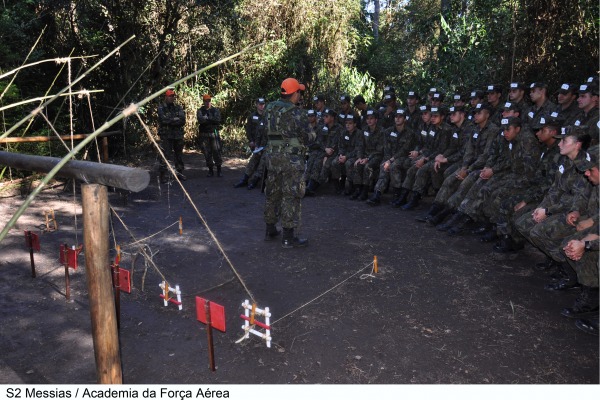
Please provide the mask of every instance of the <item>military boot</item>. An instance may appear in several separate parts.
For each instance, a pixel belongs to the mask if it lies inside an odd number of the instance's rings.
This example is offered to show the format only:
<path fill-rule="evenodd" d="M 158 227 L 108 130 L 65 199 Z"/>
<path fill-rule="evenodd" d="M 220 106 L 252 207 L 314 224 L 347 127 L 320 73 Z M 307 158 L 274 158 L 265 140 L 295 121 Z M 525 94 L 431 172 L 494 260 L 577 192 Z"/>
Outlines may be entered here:
<path fill-rule="evenodd" d="M 316 194 L 316 189 L 318 188 L 319 184 L 319 183 L 312 179 L 310 179 L 306 187 L 305 194 L 305 196 L 315 196 Z"/>
<path fill-rule="evenodd" d="M 378 205 L 380 204 L 381 192 L 382 191 L 376 190 L 371 198 L 368 199 L 366 203 L 372 206 Z"/>
<path fill-rule="evenodd" d="M 281 232 L 276 228 L 275 224 L 268 224 L 267 222 L 266 227 L 265 241 L 271 241 L 278 236 Z"/>
<path fill-rule="evenodd" d="M 250 179 L 248 184 L 247 189 L 250 190 L 254 189 L 257 185 L 260 178 L 255 178 L 255 177 L 251 179 Z"/>
<path fill-rule="evenodd" d="M 206 176 L 209 177 L 213 177 L 214 175 L 214 170 L 212 166 L 210 167 L 208 167 L 208 171 Z"/>
<path fill-rule="evenodd" d="M 443 209 L 443 205 L 439 203 L 434 202 L 426 214 L 422 215 L 416 217 L 415 220 L 419 222 L 426 222 L 436 215 L 437 214 Z"/>
<path fill-rule="evenodd" d="M 344 175 L 340 177 L 336 184 L 336 194 L 343 194 L 345 189 L 346 180 L 346 176 Z"/>
<path fill-rule="evenodd" d="M 294 228 L 283 228 L 282 247 L 285 248 L 289 248 L 304 247 L 308 245 L 308 239 L 298 237 L 294 236 Z"/>
<path fill-rule="evenodd" d="M 393 196 L 391 200 L 390 201 L 390 205 L 393 205 L 395 201 L 396 201 L 399 199 L 401 192 L 401 188 L 393 188 Z"/>
<path fill-rule="evenodd" d="M 598 314 L 595 315 L 586 319 L 578 319 L 575 324 L 576 327 L 586 333 L 593 335 L 598 336 L 599 332 L 599 321 Z"/>
<path fill-rule="evenodd" d="M 569 308 L 564 308 L 561 312 L 562 315 L 569 318 L 579 318 L 584 316 L 591 315 L 598 312 L 599 306 L 599 301 L 598 296 L 599 292 L 597 287 L 595 288 L 585 286 L 581 285 L 581 292 L 575 301 L 573 306 Z"/>
<path fill-rule="evenodd" d="M 345 190 L 344 191 L 344 196 L 349 196 L 353 194 L 354 192 L 354 186 L 355 186 L 352 181 L 350 181 L 347 186 Z"/>
<path fill-rule="evenodd" d="M 221 165 L 217 165 L 217 177 L 221 177 L 223 176 L 222 173 Z"/>
<path fill-rule="evenodd" d="M 413 191 L 411 191 L 410 201 L 405 204 L 405 205 L 400 208 L 405 211 L 412 210 L 417 207 L 421 198 L 421 194 L 417 192 Z"/>
<path fill-rule="evenodd" d="M 358 199 L 361 201 L 363 201 L 367 200 L 369 191 L 369 185 L 363 185 Z"/>
<path fill-rule="evenodd" d="M 451 227 L 447 230 L 448 235 L 453 236 L 462 234 L 466 229 L 468 225 L 472 223 L 473 219 L 468 215 L 460 212 L 457 213 L 461 215 L 460 216 L 456 223 Z"/>
<path fill-rule="evenodd" d="M 510 235 L 503 235 L 500 239 L 499 243 L 494 246 L 493 250 L 498 253 L 505 253 L 514 252 L 520 250 L 524 247 L 524 244 L 519 242 L 519 243 L 515 242 Z"/>
<path fill-rule="evenodd" d="M 409 189 L 401 188 L 398 197 L 395 201 L 392 202 L 392 206 L 395 208 L 398 208 L 406 204 L 409 193 Z"/>
<path fill-rule="evenodd" d="M 450 214 L 452 214 L 453 209 L 452 208 L 448 206 L 444 206 L 438 213 L 434 215 L 426 221 L 429 226 L 436 226 L 443 222 Z"/>
<path fill-rule="evenodd" d="M 350 197 L 350 200 L 356 200 L 360 197 L 362 190 L 363 185 L 354 185 L 354 191 Z"/>
<path fill-rule="evenodd" d="M 240 181 L 238 183 L 234 184 L 234 188 L 239 188 L 247 185 L 248 184 L 249 176 L 246 174 L 244 174 L 244 175 Z"/>

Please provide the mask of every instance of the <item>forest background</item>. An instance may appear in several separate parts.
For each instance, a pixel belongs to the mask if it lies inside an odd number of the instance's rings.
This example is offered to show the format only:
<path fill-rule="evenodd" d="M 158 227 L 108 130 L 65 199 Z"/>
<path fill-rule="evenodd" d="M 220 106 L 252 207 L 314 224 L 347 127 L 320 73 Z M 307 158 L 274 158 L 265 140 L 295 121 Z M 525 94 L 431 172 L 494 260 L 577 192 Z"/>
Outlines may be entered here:
<path fill-rule="evenodd" d="M 44 112 L 58 133 L 89 133 L 131 103 L 136 102 L 203 67 L 253 45 L 263 45 L 177 86 L 178 100 L 187 110 L 186 139 L 189 147 L 195 146 L 196 127 L 195 110 L 201 106 L 201 94 L 211 93 L 224 118 L 222 137 L 228 155 L 241 155 L 246 152 L 243 125 L 258 96 L 276 100 L 281 80 L 291 75 L 307 85 L 306 102 L 316 93 L 324 93 L 334 109 L 340 93 L 362 94 L 369 104 L 380 100 L 384 85 L 393 85 L 400 94 L 412 89 L 424 94 L 432 85 L 447 93 L 466 92 L 490 83 L 546 81 L 553 93 L 563 82 L 579 83 L 598 72 L 599 2 L 588 0 L 398 0 L 394 1 L 330 0 L 2 0 L 0 18 L 0 103 L 3 132 L 34 109 L 40 102 L 9 108 L 5 106 L 57 92 L 133 34 L 135 38 L 78 84 L 73 90 L 102 90 L 92 94 L 54 102 Z M 67 153 L 59 142 L 4 144 L 2 150 L 57 156 Z M 146 149 L 149 143 L 137 119 L 131 118 L 117 127 L 123 131 L 129 148 Z M 40 115 L 11 136 L 53 135 L 50 125 Z M 139 111 L 150 126 L 155 126 L 157 99 Z M 9 74 L 26 63 L 34 65 Z M 6 178 L 6 169 L 0 171 L 0 179 Z"/>

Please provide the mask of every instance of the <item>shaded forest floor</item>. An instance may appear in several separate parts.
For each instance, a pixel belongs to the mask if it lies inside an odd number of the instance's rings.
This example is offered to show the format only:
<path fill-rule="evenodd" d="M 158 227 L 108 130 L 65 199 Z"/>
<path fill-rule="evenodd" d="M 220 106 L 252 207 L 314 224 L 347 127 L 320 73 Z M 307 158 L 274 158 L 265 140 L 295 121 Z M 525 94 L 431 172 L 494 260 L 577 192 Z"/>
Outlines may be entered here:
<path fill-rule="evenodd" d="M 146 270 L 142 256 L 135 259 L 136 246 L 125 246 L 133 241 L 117 219 L 113 217 L 114 239 L 124 250 L 121 266 L 133 271 L 133 291 L 121 296 L 121 346 L 124 383 L 301 383 L 376 384 L 489 383 L 599 383 L 599 340 L 574 328 L 574 321 L 560 316 L 560 308 L 572 305 L 576 292 L 550 293 L 542 288 L 549 278 L 533 266 L 544 257 L 530 246 L 514 257 L 500 258 L 473 236 L 450 237 L 413 220 L 428 207 L 429 197 L 419 211 L 405 212 L 387 206 L 387 194 L 383 205 L 375 208 L 334 195 L 332 186 L 324 185 L 317 197 L 304 199 L 301 233 L 311 240 L 307 249 L 282 249 L 279 242 L 264 242 L 262 215 L 264 196 L 259 190 L 232 189 L 243 172 L 243 160 L 229 159 L 222 178 L 206 178 L 200 154 L 186 153 L 188 179 L 184 184 L 261 309 L 269 306 L 273 315 L 272 348 L 268 348 L 256 337 L 235 344 L 242 335 L 241 304 L 248 296 L 178 187 L 158 184 L 154 173 L 149 188 L 138 194 L 109 193 L 111 204 L 138 240 L 160 232 L 144 241 L 162 275 L 173 285 L 180 285 L 183 295 L 183 311 L 172 305 L 164 307 L 159 295 L 160 274 L 151 267 Z M 44 191 L 19 220 L 16 227 L 0 244 L 0 383 L 96 383 L 96 377 L 83 254 L 79 259 L 80 267 L 71 273 L 71 302 L 65 301 L 64 270 L 58 263 L 58 244 L 82 242 L 79 195 L 74 203 L 72 190 L 56 188 Z M 205 327 L 196 320 L 195 299 L 198 294 L 225 307 L 227 333 L 214 331 L 216 372 L 209 371 Z M 38 277 L 31 278 L 29 254 L 24 245 L 23 230 L 39 230 L 45 209 L 54 209 L 60 228 L 56 232 L 40 234 L 42 251 L 35 254 Z M 3 227 L 23 200 L 19 195 L 0 199 L 0 222 Z M 366 277 L 374 256 L 378 256 L 379 274 Z M 163 231 L 182 216 L 183 235 L 176 224 Z M 73 212 L 78 214 L 76 235 Z"/>

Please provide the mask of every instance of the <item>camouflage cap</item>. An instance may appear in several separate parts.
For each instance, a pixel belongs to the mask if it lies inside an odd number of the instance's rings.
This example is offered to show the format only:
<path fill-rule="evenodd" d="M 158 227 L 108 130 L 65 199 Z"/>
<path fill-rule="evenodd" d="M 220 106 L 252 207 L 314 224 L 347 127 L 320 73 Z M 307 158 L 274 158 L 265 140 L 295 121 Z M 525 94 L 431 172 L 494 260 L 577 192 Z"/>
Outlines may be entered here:
<path fill-rule="evenodd" d="M 395 113 L 395 116 L 406 116 L 406 112 L 405 109 L 397 109 Z"/>
<path fill-rule="evenodd" d="M 530 84 L 530 89 L 539 88 L 547 88 L 547 84 L 544 82 L 534 82 Z"/>
<path fill-rule="evenodd" d="M 502 85 L 496 84 L 491 84 L 486 87 L 486 93 L 496 92 L 497 93 L 501 93 L 503 92 L 503 88 Z"/>
<path fill-rule="evenodd" d="M 569 136 L 573 136 L 577 137 L 580 142 L 579 138 L 580 138 L 585 135 L 589 136 L 588 132 L 588 128 L 587 125 L 582 125 L 580 126 L 572 126 L 562 127 L 561 129 L 561 133 L 557 135 L 554 136 L 554 138 L 559 139 L 563 139 Z"/>
<path fill-rule="evenodd" d="M 434 115 L 446 115 L 446 111 L 444 107 L 431 107 L 431 114 Z"/>
<path fill-rule="evenodd" d="M 509 88 L 510 86 L 510 90 L 515 90 L 517 89 L 522 90 L 526 90 L 527 88 L 526 84 L 522 82 L 511 82 Z"/>
<path fill-rule="evenodd" d="M 429 105 L 423 105 L 419 107 L 419 109 L 422 113 L 426 112 L 430 112 L 431 110 Z"/>
<path fill-rule="evenodd" d="M 577 93 L 577 86 L 573 84 L 567 83 L 563 83 L 558 90 L 557 94 L 558 93 L 562 94 L 566 94 L 570 92 L 573 93 Z"/>
<path fill-rule="evenodd" d="M 476 90 L 471 91 L 470 95 L 470 99 L 479 98 L 479 99 L 483 99 L 485 93 L 481 90 L 476 89 Z"/>
<path fill-rule="evenodd" d="M 565 121 L 564 117 L 558 114 L 560 113 L 557 112 L 552 112 L 552 113 L 540 116 L 539 120 L 538 122 L 541 129 L 545 126 L 551 126 L 556 127 L 560 129 L 563 125 Z"/>
<path fill-rule="evenodd" d="M 520 127 L 522 126 L 522 122 L 521 118 L 517 117 L 507 117 L 509 118 L 505 118 L 501 119 L 501 126 L 503 127 L 516 126 Z"/>
<path fill-rule="evenodd" d="M 440 92 L 435 92 L 437 93 L 433 93 L 432 98 L 432 100 L 441 101 L 445 100 L 444 99 L 444 94 Z"/>
<path fill-rule="evenodd" d="M 337 115 L 337 113 L 332 109 L 326 109 L 324 112 L 325 115 L 329 115 L 333 117 L 336 117 Z"/>
<path fill-rule="evenodd" d="M 349 104 L 350 100 L 350 96 L 347 94 L 342 94 L 340 97 L 340 102 L 348 102 Z"/>
<path fill-rule="evenodd" d="M 504 110 L 519 110 L 517 103 L 511 102 L 505 102 L 502 108 Z"/>
<path fill-rule="evenodd" d="M 322 94 L 318 94 L 313 97 L 313 102 L 321 101 L 325 102 L 325 96 Z"/>
<path fill-rule="evenodd" d="M 418 95 L 416 91 L 408 91 L 407 97 L 410 98 L 418 98 Z"/>
<path fill-rule="evenodd" d="M 592 82 L 593 83 L 586 83 L 579 86 L 578 93 L 581 94 L 590 93 L 595 96 L 598 96 L 599 90 L 598 91 L 598 86 L 596 83 Z"/>
<path fill-rule="evenodd" d="M 368 109 L 366 113 L 366 117 L 368 118 L 370 117 L 377 118 L 378 120 L 379 116 L 379 112 L 373 109 Z"/>
<path fill-rule="evenodd" d="M 307 111 L 307 116 L 310 117 L 316 117 L 316 113 L 314 109 L 310 109 L 308 110 Z"/>
<path fill-rule="evenodd" d="M 584 172 L 595 167 L 598 168 L 599 166 L 599 152 L 600 150 L 598 145 L 590 147 L 586 152 L 580 152 L 576 158 L 575 157 L 574 163 L 576 167 L 579 171 Z"/>
<path fill-rule="evenodd" d="M 449 113 L 451 114 L 455 112 L 465 112 L 466 110 L 464 106 L 453 106 L 449 108 Z"/>
<path fill-rule="evenodd" d="M 476 113 L 482 111 L 482 110 L 486 110 L 489 112 L 491 109 L 491 105 L 490 107 L 489 103 L 478 103 L 475 107 L 475 111 Z"/>

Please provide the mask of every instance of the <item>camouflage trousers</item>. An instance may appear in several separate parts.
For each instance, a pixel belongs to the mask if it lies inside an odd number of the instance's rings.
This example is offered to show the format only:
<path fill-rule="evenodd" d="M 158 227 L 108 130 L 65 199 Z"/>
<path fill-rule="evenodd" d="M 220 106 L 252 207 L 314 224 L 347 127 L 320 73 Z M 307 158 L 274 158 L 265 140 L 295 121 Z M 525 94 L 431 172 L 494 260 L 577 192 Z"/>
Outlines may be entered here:
<path fill-rule="evenodd" d="M 576 228 L 566 223 L 566 214 L 559 214 L 550 216 L 543 221 L 535 225 L 529 232 L 529 239 L 532 244 L 551 258 L 558 262 L 566 262 L 567 259 L 562 249 L 562 243 L 566 237 L 571 236 L 577 233 Z"/>
<path fill-rule="evenodd" d="M 416 172 L 415 178 L 412 187 L 413 191 L 423 196 L 427 194 L 428 189 L 430 184 L 437 192 L 441 187 L 445 179 L 445 173 L 449 168 L 449 164 L 443 164 L 435 172 L 435 161 L 429 161 Z"/>
<path fill-rule="evenodd" d="M 252 154 L 246 166 L 245 173 L 248 177 L 254 177 L 255 174 L 257 174 L 259 178 L 262 177 L 262 170 L 261 166 L 265 167 L 262 155 L 264 151 L 257 153 L 252 153 Z"/>
<path fill-rule="evenodd" d="M 220 144 L 215 134 L 210 133 L 203 133 L 200 137 L 200 141 L 201 145 L 205 158 L 207 167 L 211 168 L 215 165 L 220 167 L 222 164 L 222 160 Z"/>
<path fill-rule="evenodd" d="M 385 190 L 388 186 L 390 182 L 391 170 L 392 172 L 392 167 L 391 165 L 388 171 L 384 171 L 384 163 L 381 163 L 379 169 L 379 175 L 375 184 L 374 189 L 375 191 L 384 192 Z"/>
<path fill-rule="evenodd" d="M 336 158 L 335 156 L 328 156 L 330 157 L 325 157 L 322 164 L 321 171 L 319 178 L 319 183 L 323 184 L 329 180 L 332 175 L 331 168 L 332 170 L 332 164 Z"/>
<path fill-rule="evenodd" d="M 354 163 L 356 160 L 356 158 L 351 158 L 347 159 L 344 163 L 339 163 L 339 156 L 336 156 L 331 163 L 331 175 L 333 179 L 338 179 L 342 176 L 347 176 L 351 181 L 354 167 Z"/>
<path fill-rule="evenodd" d="M 458 190 L 460 186 L 463 181 L 458 179 L 455 175 L 456 171 L 460 168 L 457 166 L 453 168 L 448 168 L 444 173 L 445 178 L 441 186 L 436 195 L 434 202 L 441 204 L 447 204 L 452 195 Z"/>
<path fill-rule="evenodd" d="M 323 164 L 323 160 L 326 153 L 322 150 L 313 150 L 309 153 L 306 166 L 306 170 L 304 176 L 304 180 L 307 181 L 311 180 L 319 181 L 321 174 Z"/>
<path fill-rule="evenodd" d="M 407 171 L 413 166 L 412 161 L 408 157 L 396 160 L 392 163 L 390 175 L 390 184 L 392 188 L 396 189 L 400 189 L 404 180 L 405 180 L 407 175 Z"/>
<path fill-rule="evenodd" d="M 515 206 L 522 201 L 523 197 L 522 195 L 517 193 L 499 200 L 500 205 L 495 201 L 493 206 L 498 208 L 496 215 L 490 221 L 496 224 L 496 231 L 499 236 L 508 235 L 517 243 L 523 243 L 525 239 L 518 230 L 515 225 L 517 221 L 525 215 L 529 217 L 532 221 L 531 214 L 537 205 L 532 203 L 528 203 L 517 211 L 513 211 Z"/>
<path fill-rule="evenodd" d="M 375 179 L 378 175 L 379 171 L 379 166 L 381 162 L 381 157 L 375 157 L 370 159 L 366 164 L 359 164 L 355 165 L 353 169 L 352 180 L 355 185 L 370 185 L 374 183 Z"/>
<path fill-rule="evenodd" d="M 578 282 L 582 285 L 590 287 L 599 287 L 599 251 L 585 251 L 581 259 L 578 261 L 571 260 L 567 256 L 566 259 L 569 264 L 575 271 L 577 275 Z M 588 234 L 598 232 L 598 226 L 595 225 L 590 228 L 586 229 L 564 239 L 561 245 L 561 249 L 565 247 L 570 240 L 580 240 Z"/>
<path fill-rule="evenodd" d="M 447 202 L 448 206 L 454 209 L 458 208 L 463 200 L 467 195 L 472 187 L 479 179 L 479 175 L 482 170 L 476 170 L 469 173 L 459 184 L 458 188 L 454 192 L 449 198 Z"/>
<path fill-rule="evenodd" d="M 269 172 L 266 184 L 266 200 L 264 212 L 264 221 L 268 224 L 276 224 L 280 218 L 282 228 L 295 228 L 299 225 L 301 217 L 301 199 L 303 198 L 305 190 L 305 184 L 302 178 L 304 169 L 304 156 L 285 153 L 272 153 L 267 155 Z"/>
<path fill-rule="evenodd" d="M 486 180 L 479 178 L 473 185 L 463 200 L 458 208 L 459 211 L 470 216 L 473 220 L 480 221 L 488 221 L 491 213 L 489 209 L 491 206 L 492 194 L 501 187 L 506 184 L 505 179 L 505 174 L 494 174 L 492 177 Z"/>
<path fill-rule="evenodd" d="M 174 166 L 176 171 L 181 172 L 184 170 L 184 164 L 182 156 L 183 152 L 184 144 L 183 138 L 176 139 L 170 138 L 161 138 L 159 145 L 164 155 L 167 160 L 173 160 Z M 159 168 L 160 172 L 166 172 L 168 169 L 165 162 L 163 158 L 159 156 Z"/>

